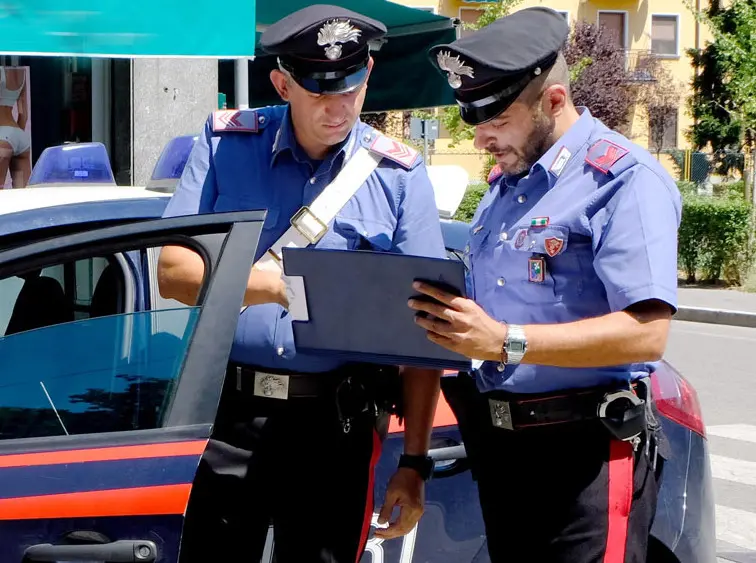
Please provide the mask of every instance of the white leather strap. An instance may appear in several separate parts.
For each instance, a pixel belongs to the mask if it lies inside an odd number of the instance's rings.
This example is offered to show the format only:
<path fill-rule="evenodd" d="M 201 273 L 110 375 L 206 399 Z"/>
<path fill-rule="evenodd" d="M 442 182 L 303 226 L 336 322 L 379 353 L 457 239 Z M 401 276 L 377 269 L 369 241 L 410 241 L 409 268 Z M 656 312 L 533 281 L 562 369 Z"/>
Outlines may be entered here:
<path fill-rule="evenodd" d="M 327 233 L 330 223 L 364 183 L 379 164 L 383 157 L 379 154 L 370 151 L 361 146 L 348 161 L 333 181 L 325 187 L 309 207 L 302 207 L 291 219 L 292 226 L 285 232 L 257 262 L 256 266 L 265 268 L 276 267 L 283 272 L 283 262 L 282 249 L 286 247 L 304 247 L 315 243 Z"/>
<path fill-rule="evenodd" d="M 286 247 L 302 248 L 316 243 L 329 231 L 329 224 L 365 182 L 384 157 L 361 146 L 346 163 L 332 182 L 326 186 L 309 207 L 304 205 L 291 219 L 291 226 L 261 257 L 255 264 L 256 268 L 277 271 L 283 274 L 283 258 L 282 249 Z M 294 321 L 309 321 L 303 277 L 283 275 L 286 286 L 289 305 L 289 313 Z"/>

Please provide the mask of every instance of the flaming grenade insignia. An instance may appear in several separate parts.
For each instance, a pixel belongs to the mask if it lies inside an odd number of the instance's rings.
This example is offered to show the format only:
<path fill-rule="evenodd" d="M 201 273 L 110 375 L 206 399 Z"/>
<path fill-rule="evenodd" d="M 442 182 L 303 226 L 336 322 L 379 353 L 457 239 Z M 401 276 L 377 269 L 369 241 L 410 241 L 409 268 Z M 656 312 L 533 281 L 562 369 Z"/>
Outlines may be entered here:
<path fill-rule="evenodd" d="M 462 84 L 461 76 L 464 75 L 474 79 L 474 73 L 472 67 L 466 65 L 460 60 L 459 55 L 452 57 L 449 51 L 442 52 L 437 55 L 437 60 L 440 68 L 448 73 L 448 81 L 450 86 L 455 89 L 460 88 Z"/>
<path fill-rule="evenodd" d="M 360 30 L 351 25 L 350 20 L 342 21 L 333 20 L 324 24 L 320 31 L 319 29 L 317 42 L 319 46 L 326 46 L 325 53 L 329 60 L 336 60 L 341 56 L 342 50 L 340 43 L 345 43 L 349 41 L 358 42 L 358 39 L 361 34 Z"/>

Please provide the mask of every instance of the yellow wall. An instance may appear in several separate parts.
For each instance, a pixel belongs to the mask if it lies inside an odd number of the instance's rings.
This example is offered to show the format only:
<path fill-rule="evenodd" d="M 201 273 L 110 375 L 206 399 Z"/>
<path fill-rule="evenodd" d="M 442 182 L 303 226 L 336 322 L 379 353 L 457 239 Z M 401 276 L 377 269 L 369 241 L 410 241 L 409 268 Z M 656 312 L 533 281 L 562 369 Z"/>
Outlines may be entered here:
<path fill-rule="evenodd" d="M 544 5 L 557 10 L 568 12 L 570 22 L 580 19 L 595 23 L 601 10 L 626 12 L 627 48 L 632 51 L 649 51 L 651 46 L 651 16 L 655 14 L 678 15 L 678 56 L 665 57 L 663 63 L 680 86 L 689 91 L 693 71 L 686 53 L 687 48 L 704 47 L 711 38 L 711 33 L 704 24 L 698 25 L 693 15 L 682 0 L 523 0 L 514 10 L 537 5 Z M 453 162 L 465 166 L 471 175 L 477 177 L 483 160 L 478 156 L 471 142 L 465 142 L 451 150 L 443 137 L 436 141 L 436 150 L 430 161 L 435 164 L 444 164 Z M 435 8 L 437 13 L 450 17 L 461 17 L 460 9 L 471 8 L 483 9 L 487 3 L 466 2 L 461 0 L 393 0 L 406 5 L 416 7 Z M 642 111 L 633 111 L 628 136 L 643 147 L 648 147 L 648 124 Z M 689 148 L 685 133 L 693 123 L 682 98 L 678 115 L 677 144 L 679 148 Z M 695 33 L 698 26 L 698 39 Z M 706 3 L 700 0 L 702 7 Z"/>

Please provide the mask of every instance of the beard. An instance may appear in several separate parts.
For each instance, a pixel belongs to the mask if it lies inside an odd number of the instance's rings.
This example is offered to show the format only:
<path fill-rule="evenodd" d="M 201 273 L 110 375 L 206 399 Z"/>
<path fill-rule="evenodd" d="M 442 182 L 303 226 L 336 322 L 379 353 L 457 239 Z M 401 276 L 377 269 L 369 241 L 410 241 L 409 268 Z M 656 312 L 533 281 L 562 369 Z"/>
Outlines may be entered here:
<path fill-rule="evenodd" d="M 500 151 L 497 146 L 488 149 L 491 153 L 502 152 L 514 153 L 517 158 L 513 164 L 499 164 L 501 170 L 505 175 L 514 176 L 526 173 L 547 151 L 554 144 L 554 136 L 555 122 L 542 111 L 540 105 L 536 105 L 532 116 L 533 128 L 521 148 L 517 149 L 511 147 L 506 151 Z"/>

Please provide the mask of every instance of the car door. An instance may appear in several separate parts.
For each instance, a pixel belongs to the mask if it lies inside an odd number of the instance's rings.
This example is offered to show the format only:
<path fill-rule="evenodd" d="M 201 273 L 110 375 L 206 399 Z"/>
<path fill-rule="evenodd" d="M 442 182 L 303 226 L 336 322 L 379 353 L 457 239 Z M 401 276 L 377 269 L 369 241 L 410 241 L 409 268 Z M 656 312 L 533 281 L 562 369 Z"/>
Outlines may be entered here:
<path fill-rule="evenodd" d="M 214 421 L 238 315 L 265 212 L 241 212 L 143 221 L 103 228 L 79 226 L 60 236 L 44 236 L 0 251 L 0 529 L 0 563 L 27 561 L 156 561 L 172 563 L 178 559 L 184 514 L 196 471 Z M 142 267 L 150 250 L 168 244 L 185 246 L 200 256 L 206 269 L 196 306 L 149 307 L 141 293 Z M 72 282 L 77 297 L 66 294 Z M 107 265 L 117 266 L 106 274 Z"/>
<path fill-rule="evenodd" d="M 417 527 L 404 537 L 387 541 L 372 536 L 360 563 L 486 563 L 490 561 L 487 549 L 484 526 L 478 498 L 477 485 L 473 479 L 455 416 L 442 393 L 437 407 L 429 453 L 435 462 L 433 478 L 426 486 L 425 512 Z M 395 470 L 403 448 L 403 426 L 393 419 L 376 470 L 376 512 L 381 506 L 388 481 Z M 457 221 L 441 221 L 449 260 L 462 260 L 469 226 Z M 377 522 L 377 514 L 373 515 L 373 530 Z M 445 377 L 452 377 L 457 374 L 446 372 Z"/>

